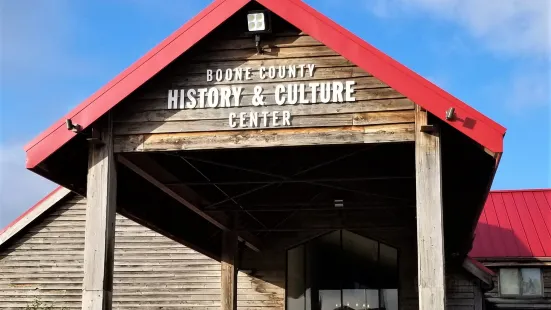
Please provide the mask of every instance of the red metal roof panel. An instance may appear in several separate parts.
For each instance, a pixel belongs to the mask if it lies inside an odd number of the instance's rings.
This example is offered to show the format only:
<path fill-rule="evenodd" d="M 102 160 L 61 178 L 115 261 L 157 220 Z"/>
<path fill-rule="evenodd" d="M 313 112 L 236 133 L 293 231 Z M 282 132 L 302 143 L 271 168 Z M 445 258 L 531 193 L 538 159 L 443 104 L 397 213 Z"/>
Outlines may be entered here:
<path fill-rule="evenodd" d="M 473 247 L 469 255 L 478 258 L 551 257 L 551 189 L 538 189 L 536 190 L 491 191 L 479 220 Z"/>

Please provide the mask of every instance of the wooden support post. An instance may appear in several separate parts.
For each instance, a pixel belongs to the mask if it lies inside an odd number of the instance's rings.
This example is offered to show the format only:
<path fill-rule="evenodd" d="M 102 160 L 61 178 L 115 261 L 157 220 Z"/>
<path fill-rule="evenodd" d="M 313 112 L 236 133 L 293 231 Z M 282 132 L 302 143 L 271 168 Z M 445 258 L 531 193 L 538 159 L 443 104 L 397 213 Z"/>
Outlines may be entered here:
<path fill-rule="evenodd" d="M 109 116 L 107 127 L 102 130 L 102 144 L 91 144 L 89 150 L 87 186 L 87 201 L 85 231 L 84 266 L 82 305 L 82 310 L 108 310 L 112 308 L 112 289 L 113 283 L 114 249 L 116 205 L 116 180 L 115 159 L 113 153 L 113 146 L 112 123 Z"/>
<path fill-rule="evenodd" d="M 237 310 L 237 269 L 235 265 L 237 260 L 236 260 L 238 245 L 238 237 L 236 233 L 232 231 L 223 231 L 222 251 L 221 272 L 221 310 Z"/>
<path fill-rule="evenodd" d="M 436 125 L 430 132 L 422 131 L 428 124 L 428 114 L 417 106 L 416 110 L 415 141 L 416 183 L 417 242 L 418 264 L 419 309 L 428 310 L 445 310 L 445 282 L 443 218 L 442 189 L 440 132 Z"/>

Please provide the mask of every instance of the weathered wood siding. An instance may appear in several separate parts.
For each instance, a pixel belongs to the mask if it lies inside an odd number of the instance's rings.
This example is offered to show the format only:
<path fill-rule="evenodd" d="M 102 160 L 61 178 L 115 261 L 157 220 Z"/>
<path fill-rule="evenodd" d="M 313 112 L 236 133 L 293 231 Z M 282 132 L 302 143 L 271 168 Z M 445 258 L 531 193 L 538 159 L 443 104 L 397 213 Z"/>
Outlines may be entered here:
<path fill-rule="evenodd" d="M 484 310 L 483 305 L 484 301 L 480 283 L 478 279 L 463 270 L 458 269 L 456 270 L 447 270 L 446 279 L 446 309 L 451 310 Z"/>
<path fill-rule="evenodd" d="M 243 253 L 243 257 L 240 262 L 242 270 L 252 271 L 252 274 L 247 274 L 243 272 L 238 272 L 238 289 L 237 302 L 238 310 L 283 310 L 285 306 L 285 251 L 257 253 L 248 250 Z"/>
<path fill-rule="evenodd" d="M 220 263 L 185 247 L 122 216 L 117 215 L 113 305 L 115 309 L 137 308 L 146 309 L 219 309 L 220 301 Z M 76 198 L 62 203 L 8 243 L 0 251 L 0 309 L 22 309 L 36 297 L 48 304 L 52 302 L 57 307 L 65 307 L 69 309 L 80 309 L 82 296 L 85 200 Z"/>
<path fill-rule="evenodd" d="M 298 31 L 281 21 L 278 28 L 283 30 L 263 39 L 262 44 L 267 52 L 257 55 L 253 38 L 244 38 L 242 33 L 231 32 L 231 25 L 211 35 L 183 55 L 146 85 L 128 98 L 117 110 L 118 116 L 115 120 L 116 148 L 118 152 L 193 149 L 201 149 L 349 143 L 413 141 L 414 107 L 412 102 L 369 73 L 364 71 L 313 38 Z M 300 104 L 278 106 L 274 98 L 276 84 L 288 85 L 299 82 L 319 82 L 356 81 L 354 97 L 357 101 L 340 103 L 331 99 L 330 103 Z M 199 89 L 214 86 L 243 86 L 243 94 L 239 106 L 229 108 L 168 109 L 168 90 L 173 89 Z M 258 128 L 230 128 L 228 120 L 229 113 L 275 111 L 291 111 L 291 126 L 273 128 L 260 123 Z M 296 65 L 315 64 L 316 68 L 313 76 L 290 78 L 260 79 L 258 71 L 260 67 Z M 252 68 L 252 80 L 207 82 L 206 69 L 237 69 Z M 257 107 L 252 105 L 255 85 L 263 85 L 266 106 Z"/>
<path fill-rule="evenodd" d="M 181 245 L 122 216 L 117 215 L 115 248 L 115 263 L 113 309 L 220 309 L 220 263 Z M 71 309 L 80 309 L 82 295 L 85 201 L 77 197 L 61 202 L 41 218 L 0 249 L 0 309 L 23 309 L 37 296 L 44 302 Z M 246 250 L 239 264 L 242 270 L 238 274 L 237 302 L 239 310 L 283 310 L 285 303 L 285 251 L 258 253 Z M 413 240 L 403 238 L 404 234 L 387 232 L 371 234 L 379 239 L 395 244 L 400 250 L 400 289 L 399 296 L 401 310 L 418 310 L 418 300 L 416 286 L 416 253 Z M 459 310 L 476 309 L 475 299 L 479 291 L 478 284 L 465 273 L 447 273 L 447 309 Z M 546 292 L 549 296 L 551 273 L 546 271 Z M 416 236 L 413 232 L 406 236 Z"/>

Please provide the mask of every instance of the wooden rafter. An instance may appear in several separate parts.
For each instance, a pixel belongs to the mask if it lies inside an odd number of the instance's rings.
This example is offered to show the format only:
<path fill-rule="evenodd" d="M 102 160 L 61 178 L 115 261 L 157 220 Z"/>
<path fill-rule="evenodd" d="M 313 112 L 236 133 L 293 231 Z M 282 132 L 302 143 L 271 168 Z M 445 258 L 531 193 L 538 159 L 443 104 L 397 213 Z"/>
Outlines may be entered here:
<path fill-rule="evenodd" d="M 120 154 L 116 157 L 119 162 L 155 186 L 174 199 L 212 224 L 224 231 L 230 231 L 230 224 L 221 218 L 215 218 L 205 212 L 199 207 L 188 199 L 184 193 L 171 188 L 159 181 L 155 174 L 160 174 L 169 175 L 170 173 L 157 164 L 157 171 L 145 171 L 142 167 L 135 164 L 124 156 Z M 255 251 L 260 251 L 260 240 L 252 234 L 245 232 L 240 232 L 239 237 L 240 241 L 244 242 L 247 246 Z"/>

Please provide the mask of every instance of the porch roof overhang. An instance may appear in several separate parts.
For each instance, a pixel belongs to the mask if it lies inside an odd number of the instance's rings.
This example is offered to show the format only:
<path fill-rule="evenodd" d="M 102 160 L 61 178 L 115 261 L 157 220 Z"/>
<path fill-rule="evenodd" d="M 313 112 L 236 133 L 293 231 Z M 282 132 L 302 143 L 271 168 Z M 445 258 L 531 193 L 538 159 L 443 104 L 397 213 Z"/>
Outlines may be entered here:
<path fill-rule="evenodd" d="M 391 58 L 300 0 L 256 0 L 260 4 L 335 51 L 353 63 L 389 85 L 440 119 L 476 142 L 496 157 L 496 167 L 503 149 L 503 139 L 506 129 L 474 109 Z M 26 168 L 38 172 L 38 166 L 75 137 L 75 133 L 65 127 L 68 119 L 86 129 L 130 94 L 207 35 L 248 3 L 255 0 L 217 0 L 213 3 L 87 99 L 25 146 L 26 156 Z M 446 118 L 446 112 L 451 108 L 455 108 L 455 118 Z M 39 171 L 41 175 L 56 182 L 48 171 Z"/>
<path fill-rule="evenodd" d="M 70 120 L 85 131 L 91 127 L 117 105 L 187 51 L 242 9 L 254 2 L 263 6 L 300 30 L 322 43 L 360 68 L 371 74 L 427 111 L 436 118 L 449 134 L 447 148 L 443 153 L 450 155 L 459 152 L 467 143 L 469 148 L 476 148 L 476 153 L 485 156 L 484 151 L 491 155 L 486 158 L 476 157 L 485 163 L 485 172 L 479 172 L 475 166 L 477 161 L 458 157 L 449 162 L 447 170 L 451 171 L 462 164 L 471 165 L 470 174 L 482 174 L 485 184 L 475 191 L 476 201 L 476 211 L 468 212 L 468 223 L 465 222 L 465 231 L 460 232 L 461 236 L 472 235 L 499 163 L 503 149 L 504 128 L 490 119 L 399 63 L 315 10 L 300 0 L 216 0 L 209 6 L 132 65 L 24 147 L 28 158 L 25 165 L 28 169 L 76 192 L 85 195 L 85 165 L 87 154 L 86 142 L 83 136 L 67 129 L 65 121 Z M 455 173 L 447 173 L 447 178 L 453 181 L 447 189 L 448 203 L 463 180 Z M 445 117 L 450 108 L 455 110 L 454 118 Z M 453 205 L 454 212 L 462 212 L 457 205 Z M 70 152 L 72 160 L 66 161 L 65 156 Z M 461 248 L 469 247 L 466 243 Z"/>

